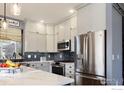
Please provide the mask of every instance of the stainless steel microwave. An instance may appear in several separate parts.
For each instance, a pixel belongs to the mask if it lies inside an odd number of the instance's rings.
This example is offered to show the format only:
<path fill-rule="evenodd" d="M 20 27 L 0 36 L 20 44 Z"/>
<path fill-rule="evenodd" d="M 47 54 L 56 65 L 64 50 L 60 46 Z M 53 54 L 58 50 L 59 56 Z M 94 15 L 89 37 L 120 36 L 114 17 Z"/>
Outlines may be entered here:
<path fill-rule="evenodd" d="M 67 40 L 59 42 L 57 44 L 57 50 L 60 51 L 70 51 L 71 49 L 71 40 Z"/>

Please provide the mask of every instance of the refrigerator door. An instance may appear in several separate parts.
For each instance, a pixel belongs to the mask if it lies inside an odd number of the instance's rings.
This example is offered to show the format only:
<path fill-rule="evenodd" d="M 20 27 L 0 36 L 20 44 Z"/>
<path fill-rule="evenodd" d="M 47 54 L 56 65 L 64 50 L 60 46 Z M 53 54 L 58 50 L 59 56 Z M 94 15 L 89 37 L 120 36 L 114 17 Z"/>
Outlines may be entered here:
<path fill-rule="evenodd" d="M 95 48 L 94 46 L 95 50 L 94 48 L 95 51 L 95 55 L 94 57 L 95 63 L 95 73 L 96 75 L 105 76 L 105 31 L 96 31 L 98 32 L 94 32 L 94 37 L 95 41 L 94 39 L 95 43 Z"/>
<path fill-rule="evenodd" d="M 89 41 L 89 49 L 88 47 L 89 51 L 89 55 L 88 53 L 89 58 L 89 62 L 87 64 L 89 65 L 88 69 L 89 69 L 87 73 L 101 76 L 105 76 L 105 34 L 104 33 L 106 32 L 102 31 L 99 31 L 95 32 L 90 32 L 88 33 Z"/>
<path fill-rule="evenodd" d="M 76 65 L 75 63 L 76 71 L 79 72 L 87 72 L 86 69 L 87 71 L 86 66 L 86 56 L 87 58 L 86 54 L 87 52 L 86 48 L 86 44 L 87 40 L 86 42 L 87 38 L 87 36 L 85 33 L 84 35 L 80 35 L 75 37 L 75 45 L 76 59 Z"/>
<path fill-rule="evenodd" d="M 74 78 L 76 78 L 75 83 L 77 85 L 105 85 L 106 84 L 105 79 L 104 77 L 93 76 L 86 74 L 84 74 L 76 73 L 76 77 Z"/>

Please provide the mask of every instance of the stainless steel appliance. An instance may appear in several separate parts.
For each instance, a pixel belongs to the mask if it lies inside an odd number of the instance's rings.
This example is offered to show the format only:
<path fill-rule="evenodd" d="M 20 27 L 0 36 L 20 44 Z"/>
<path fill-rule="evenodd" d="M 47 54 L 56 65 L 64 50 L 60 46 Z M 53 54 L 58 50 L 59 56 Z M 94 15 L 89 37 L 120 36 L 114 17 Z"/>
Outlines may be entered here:
<path fill-rule="evenodd" d="M 75 70 L 75 84 L 78 85 L 104 85 L 105 83 L 105 53 L 106 50 L 105 45 L 106 41 L 105 43 L 105 31 L 98 31 L 94 32 L 89 32 L 85 34 L 80 35 L 75 37 L 75 51 L 76 55 Z"/>
<path fill-rule="evenodd" d="M 70 51 L 71 49 L 71 40 L 64 40 L 66 41 L 62 41 L 57 43 L 57 47 L 58 51 Z"/>
<path fill-rule="evenodd" d="M 55 63 L 53 63 L 52 66 L 52 73 L 53 73 L 65 76 L 65 65 L 57 62 Z"/>

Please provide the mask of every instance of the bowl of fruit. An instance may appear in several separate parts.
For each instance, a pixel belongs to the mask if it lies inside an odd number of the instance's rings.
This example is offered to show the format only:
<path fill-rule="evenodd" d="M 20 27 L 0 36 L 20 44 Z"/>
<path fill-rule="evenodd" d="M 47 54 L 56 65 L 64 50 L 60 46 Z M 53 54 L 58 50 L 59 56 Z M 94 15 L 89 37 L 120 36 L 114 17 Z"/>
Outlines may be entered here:
<path fill-rule="evenodd" d="M 7 74 L 12 74 L 22 72 L 22 68 L 21 67 L 20 68 L 21 64 L 12 62 L 11 60 L 8 60 L 4 63 L 0 63 L 0 74 L 3 73 L 4 74 L 9 73 Z"/>

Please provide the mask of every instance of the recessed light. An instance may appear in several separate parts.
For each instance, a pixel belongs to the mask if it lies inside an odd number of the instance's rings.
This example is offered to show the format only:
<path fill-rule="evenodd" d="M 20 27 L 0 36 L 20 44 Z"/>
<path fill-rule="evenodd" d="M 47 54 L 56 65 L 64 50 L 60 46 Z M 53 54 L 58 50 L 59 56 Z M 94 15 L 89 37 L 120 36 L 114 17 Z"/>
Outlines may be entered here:
<path fill-rule="evenodd" d="M 74 13 L 75 11 L 76 10 L 72 9 L 68 11 L 71 13 Z"/>
<path fill-rule="evenodd" d="M 44 23 L 44 20 L 39 21 L 42 23 Z"/>

